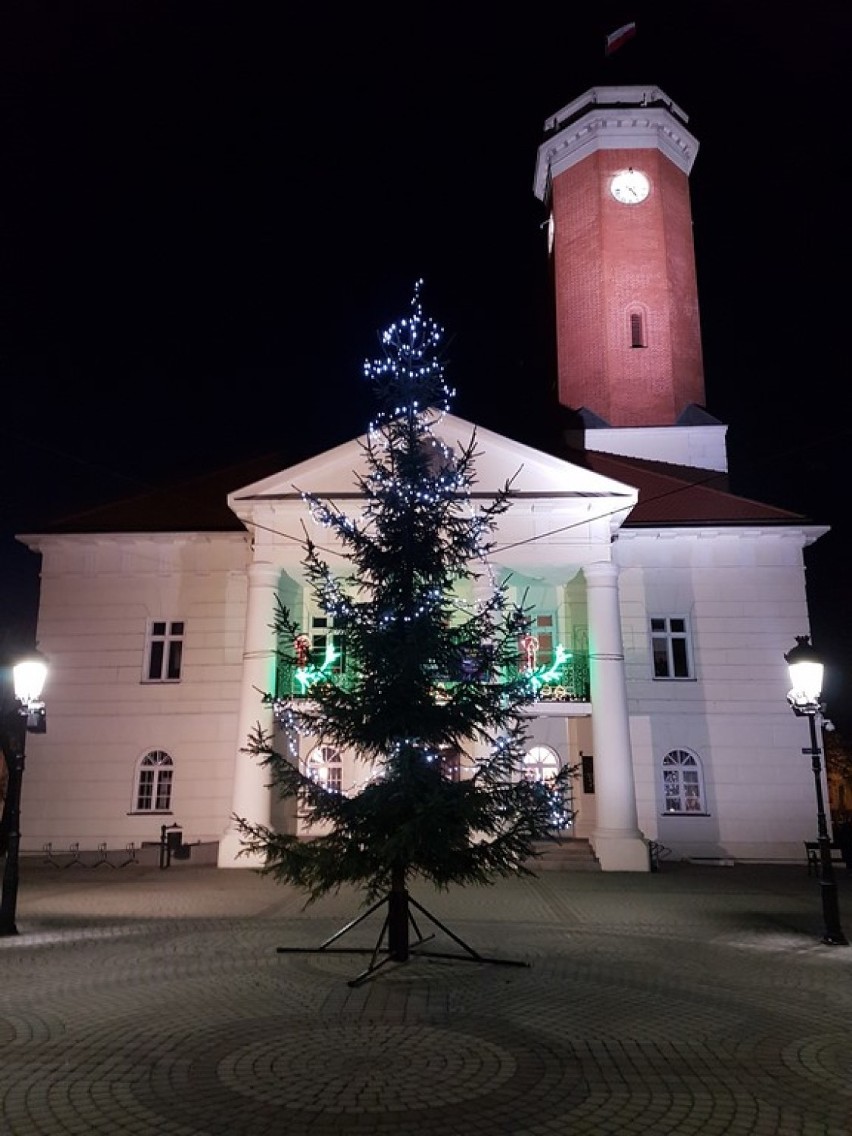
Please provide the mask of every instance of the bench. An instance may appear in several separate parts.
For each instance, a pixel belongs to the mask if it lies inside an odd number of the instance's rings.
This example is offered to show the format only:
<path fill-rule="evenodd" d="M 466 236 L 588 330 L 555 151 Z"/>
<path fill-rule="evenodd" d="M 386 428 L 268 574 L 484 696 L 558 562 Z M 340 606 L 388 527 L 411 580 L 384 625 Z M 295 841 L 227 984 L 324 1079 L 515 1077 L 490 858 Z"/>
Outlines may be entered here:
<path fill-rule="evenodd" d="M 820 864 L 820 853 L 818 841 L 805 841 L 804 844 L 806 852 L 808 868 L 808 875 L 818 873 Z M 832 864 L 843 864 L 844 862 L 840 845 L 833 842 L 830 846 Z"/>

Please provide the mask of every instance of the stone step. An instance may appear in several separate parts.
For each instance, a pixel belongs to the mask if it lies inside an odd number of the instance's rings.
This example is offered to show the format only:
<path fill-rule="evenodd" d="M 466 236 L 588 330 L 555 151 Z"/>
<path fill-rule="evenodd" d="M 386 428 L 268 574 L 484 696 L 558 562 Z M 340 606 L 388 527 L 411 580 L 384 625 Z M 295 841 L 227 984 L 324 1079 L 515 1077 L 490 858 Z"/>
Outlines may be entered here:
<path fill-rule="evenodd" d="M 541 854 L 527 862 L 527 866 L 534 872 L 557 870 L 562 871 L 601 871 L 600 865 L 594 854 L 588 841 L 576 838 L 565 838 L 559 841 L 548 841 L 536 843 L 536 847 Z"/>

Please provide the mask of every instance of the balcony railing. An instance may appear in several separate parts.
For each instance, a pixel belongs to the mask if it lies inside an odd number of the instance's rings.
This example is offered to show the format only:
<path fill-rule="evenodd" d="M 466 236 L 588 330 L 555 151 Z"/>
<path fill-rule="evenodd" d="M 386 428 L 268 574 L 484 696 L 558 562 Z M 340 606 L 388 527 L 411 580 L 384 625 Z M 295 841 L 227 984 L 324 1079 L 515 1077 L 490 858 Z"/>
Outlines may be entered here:
<path fill-rule="evenodd" d="M 532 675 L 536 703 L 572 703 L 590 701 L 588 652 L 559 652 L 554 662 L 538 665 Z M 282 699 L 311 697 L 311 688 L 319 681 L 329 681 L 344 690 L 352 689 L 356 675 L 355 668 L 345 667 L 339 670 L 321 671 L 315 668 L 279 665 L 276 684 L 276 697 Z M 522 667 L 505 670 L 504 675 L 505 680 L 511 680 L 526 672 Z M 452 686 L 451 682 L 440 683 L 445 690 Z"/>
<path fill-rule="evenodd" d="M 561 703 L 590 702 L 589 669 L 589 659 L 587 651 L 560 651 L 552 663 L 538 665 L 532 674 L 536 702 Z M 506 677 L 515 677 L 521 673 L 527 673 L 523 667 L 508 673 Z"/>

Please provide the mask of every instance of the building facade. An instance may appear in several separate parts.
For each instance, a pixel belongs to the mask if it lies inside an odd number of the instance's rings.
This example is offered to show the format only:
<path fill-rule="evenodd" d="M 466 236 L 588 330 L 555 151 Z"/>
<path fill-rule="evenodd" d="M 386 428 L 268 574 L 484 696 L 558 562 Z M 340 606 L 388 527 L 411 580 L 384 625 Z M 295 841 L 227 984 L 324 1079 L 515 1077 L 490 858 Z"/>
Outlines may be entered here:
<path fill-rule="evenodd" d="M 546 779 L 565 763 L 576 767 L 567 838 L 588 840 L 603 871 L 648 871 L 650 842 L 662 843 L 676 856 L 718 860 L 797 859 L 811 834 L 813 785 L 786 701 L 785 651 L 808 627 L 803 550 L 826 531 L 795 514 L 733 495 L 726 488 L 725 427 L 706 412 L 688 178 L 698 148 L 681 110 L 657 87 L 594 87 L 548 120 L 536 164 L 534 191 L 547 206 L 555 291 L 560 404 L 574 413 L 574 424 L 552 453 L 478 427 L 477 493 L 488 496 L 514 476 L 515 501 L 502 519 L 490 568 L 534 609 L 533 633 L 518 645 L 518 665 L 549 665 L 530 714 L 530 744 L 521 776 Z M 246 866 L 234 816 L 299 833 L 301 820 L 272 796 L 265 771 L 240 750 L 256 724 L 274 729 L 260 691 L 309 697 L 298 676 L 278 669 L 272 620 L 279 600 L 299 622 L 305 658 L 345 673 L 345 654 L 326 615 L 314 606 L 303 577 L 303 534 L 316 535 L 301 491 L 357 505 L 356 478 L 364 456 L 358 438 L 286 470 L 263 462 L 158 504 L 157 498 L 105 508 L 53 531 L 19 538 L 43 557 L 38 644 L 51 661 L 48 732 L 29 741 L 24 849 L 116 846 L 156 839 L 161 824 L 178 823 L 186 842 L 217 842 L 220 867 Z M 308 772 L 344 793 L 370 775 L 356 755 L 307 744 L 297 758 Z M 438 431 L 450 445 L 473 434 L 475 424 L 447 415 Z M 473 754 L 447 755 L 452 776 L 464 776 Z"/>

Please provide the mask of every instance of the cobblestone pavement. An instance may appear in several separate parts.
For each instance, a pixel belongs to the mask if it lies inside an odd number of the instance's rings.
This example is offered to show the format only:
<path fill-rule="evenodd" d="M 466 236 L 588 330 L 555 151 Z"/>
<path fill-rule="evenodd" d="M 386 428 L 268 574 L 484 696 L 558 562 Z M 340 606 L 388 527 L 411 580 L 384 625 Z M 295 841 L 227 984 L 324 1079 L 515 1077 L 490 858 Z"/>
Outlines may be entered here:
<path fill-rule="evenodd" d="M 381 912 L 365 919 L 324 952 L 313 950 L 360 913 L 358 897 L 346 892 L 304 910 L 301 895 L 248 871 L 193 866 L 62 871 L 33 861 L 22 868 L 17 937 L 0 938 L 0 1132 L 7 1136 L 409 1136 L 694 1136 L 848 1136 L 852 1131 L 852 948 L 823 946 L 819 887 L 803 866 L 723 868 L 670 863 L 651 875 L 547 871 L 537 879 L 500 881 L 494 888 L 412 893 L 439 922 L 418 917 L 421 930 L 436 932 L 428 947 L 443 955 L 385 967 L 356 988 L 348 984 L 367 965 L 381 925 Z M 852 932 L 852 873 L 840 871 L 838 884 L 847 933 Z M 457 946 L 447 929 L 489 960 L 477 962 Z M 367 948 L 367 954 L 337 952 L 343 946 Z"/>

